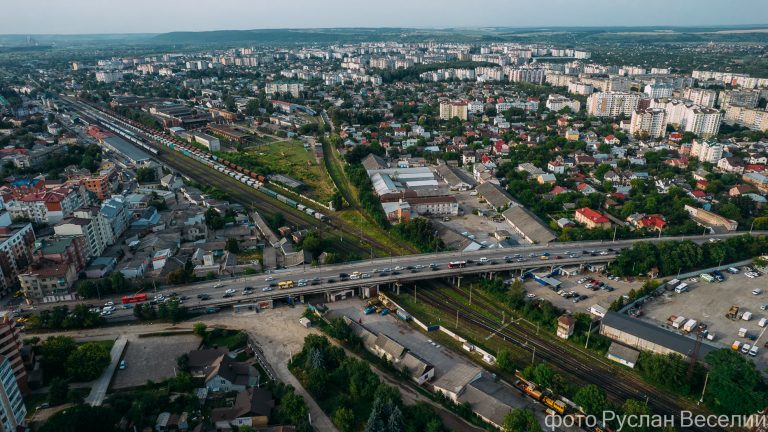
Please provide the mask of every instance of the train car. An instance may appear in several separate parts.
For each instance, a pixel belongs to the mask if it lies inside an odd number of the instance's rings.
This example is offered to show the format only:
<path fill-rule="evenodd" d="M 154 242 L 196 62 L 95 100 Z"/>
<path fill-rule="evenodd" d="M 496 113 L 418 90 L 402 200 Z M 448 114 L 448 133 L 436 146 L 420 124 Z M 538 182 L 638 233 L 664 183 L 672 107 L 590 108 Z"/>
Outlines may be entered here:
<path fill-rule="evenodd" d="M 327 217 L 323 214 L 319 212 L 315 212 L 314 215 L 315 218 L 319 220 L 323 221 L 327 220 Z"/>
<path fill-rule="evenodd" d="M 262 183 L 266 183 L 266 177 L 262 175 L 259 175 L 257 179 L 258 179 L 258 181 Z"/>
<path fill-rule="evenodd" d="M 546 406 L 556 412 L 557 414 L 562 415 L 565 413 L 566 408 L 565 404 L 560 401 L 551 398 L 547 396 L 543 396 L 540 401 Z"/>
<path fill-rule="evenodd" d="M 315 214 L 315 210 L 314 210 L 310 208 L 307 208 L 303 211 L 307 214 L 311 216 L 313 216 Z"/>
<path fill-rule="evenodd" d="M 264 192 L 266 194 L 274 198 L 277 198 L 278 194 L 270 189 L 266 188 L 260 188 L 260 190 Z"/>
<path fill-rule="evenodd" d="M 298 210 L 303 211 L 307 208 L 306 206 L 302 204 L 298 204 L 297 207 Z"/>
<path fill-rule="evenodd" d="M 296 208 L 298 204 L 297 202 L 291 199 L 287 198 L 286 198 L 284 202 L 288 205 L 293 208 Z"/>

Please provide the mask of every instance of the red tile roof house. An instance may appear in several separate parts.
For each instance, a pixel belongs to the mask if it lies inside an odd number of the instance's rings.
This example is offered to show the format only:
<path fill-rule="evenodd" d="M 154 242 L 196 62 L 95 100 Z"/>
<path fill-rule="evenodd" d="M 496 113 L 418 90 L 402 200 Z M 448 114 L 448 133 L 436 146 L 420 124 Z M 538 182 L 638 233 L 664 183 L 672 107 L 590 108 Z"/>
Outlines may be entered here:
<path fill-rule="evenodd" d="M 600 228 L 607 229 L 611 226 L 610 220 L 600 212 L 586 207 L 575 210 L 575 217 L 576 221 L 585 225 L 590 229 Z"/>
<path fill-rule="evenodd" d="M 663 216 L 658 214 L 651 214 L 653 215 L 648 215 L 638 220 L 637 225 L 640 228 L 646 228 L 652 230 L 661 231 L 666 226 L 666 222 Z"/>

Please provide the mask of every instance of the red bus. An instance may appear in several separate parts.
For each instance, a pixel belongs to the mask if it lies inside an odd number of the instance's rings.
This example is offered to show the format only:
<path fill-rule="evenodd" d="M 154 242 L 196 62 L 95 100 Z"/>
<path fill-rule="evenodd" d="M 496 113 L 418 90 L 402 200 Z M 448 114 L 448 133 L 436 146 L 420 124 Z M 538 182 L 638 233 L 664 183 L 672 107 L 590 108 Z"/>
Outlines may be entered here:
<path fill-rule="evenodd" d="M 147 295 L 143 293 L 139 294 L 138 294 L 131 296 L 123 296 L 122 299 L 122 304 L 126 304 L 133 303 L 143 302 L 148 300 Z"/>
<path fill-rule="evenodd" d="M 461 268 L 466 267 L 466 261 L 455 261 L 453 262 L 449 262 L 448 264 L 448 268 Z"/>

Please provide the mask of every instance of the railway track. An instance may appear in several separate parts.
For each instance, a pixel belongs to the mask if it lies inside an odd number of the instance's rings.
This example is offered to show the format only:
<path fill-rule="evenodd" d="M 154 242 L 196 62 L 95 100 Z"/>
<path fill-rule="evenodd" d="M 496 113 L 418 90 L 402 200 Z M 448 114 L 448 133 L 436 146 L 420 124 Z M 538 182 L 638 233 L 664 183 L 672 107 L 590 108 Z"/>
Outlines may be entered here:
<path fill-rule="evenodd" d="M 349 227 L 342 223 L 323 222 L 301 212 L 297 212 L 290 207 L 280 202 L 270 200 L 263 194 L 219 172 L 168 149 L 143 132 L 138 132 L 150 147 L 154 148 L 159 152 L 155 156 L 159 161 L 200 183 L 216 186 L 225 191 L 237 202 L 247 207 L 254 208 L 266 215 L 273 215 L 279 213 L 293 226 L 320 228 L 325 235 L 332 237 L 347 238 L 346 243 L 334 245 L 339 252 L 355 252 L 362 258 L 369 256 L 372 248 L 380 252 L 380 257 L 387 254 L 398 255 L 397 251 L 379 242 L 369 238 L 359 239 L 359 231 Z M 73 105 L 80 115 L 92 118 L 86 110 L 94 108 L 80 101 L 72 101 Z M 118 118 L 117 114 L 110 114 L 114 117 Z"/>
<path fill-rule="evenodd" d="M 609 364 L 605 360 L 592 356 L 589 366 L 572 355 L 572 347 L 563 347 L 546 339 L 527 328 L 516 324 L 503 326 L 499 320 L 494 320 L 447 296 L 441 296 L 428 289 L 417 290 L 416 298 L 439 310 L 458 315 L 459 319 L 472 326 L 487 331 L 511 345 L 530 351 L 535 348 L 535 356 L 555 366 L 568 375 L 585 384 L 594 384 L 605 390 L 607 394 L 616 400 L 625 400 L 629 399 L 646 400 L 654 413 L 677 418 L 682 410 L 690 410 L 697 414 L 701 414 L 689 406 L 681 406 L 678 400 L 663 393 L 637 378 L 627 374 Z M 473 291 L 473 303 L 494 311 L 494 305 L 481 295 L 478 302 L 477 291 Z M 704 427 L 691 429 L 697 431 L 715 431 L 716 429 Z M 450 287 L 466 296 L 466 292 L 454 287 Z"/>

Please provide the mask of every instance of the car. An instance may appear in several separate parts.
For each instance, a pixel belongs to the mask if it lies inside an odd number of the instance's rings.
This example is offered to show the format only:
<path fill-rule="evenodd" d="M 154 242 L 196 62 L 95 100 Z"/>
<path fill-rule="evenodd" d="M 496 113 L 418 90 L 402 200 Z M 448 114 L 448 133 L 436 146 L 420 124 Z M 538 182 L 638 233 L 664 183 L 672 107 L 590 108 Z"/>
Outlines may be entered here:
<path fill-rule="evenodd" d="M 390 272 L 386 271 L 383 271 L 379 273 L 380 278 L 381 277 L 385 277 L 390 275 Z"/>
<path fill-rule="evenodd" d="M 297 285 L 299 287 L 303 287 L 307 285 L 308 283 L 305 281 L 301 282 L 298 282 Z"/>
<path fill-rule="evenodd" d="M 223 287 L 225 285 L 222 283 L 218 283 L 214 285 L 213 288 L 215 288 L 215 289 Z"/>
<path fill-rule="evenodd" d="M 585 278 L 582 278 L 577 281 L 577 284 L 581 284 L 587 281 L 589 279 Z"/>
<path fill-rule="evenodd" d="M 188 300 L 189 298 L 189 296 L 183 295 L 178 298 L 183 301 L 185 300 Z"/>
<path fill-rule="evenodd" d="M 36 407 L 36 409 L 46 409 L 50 407 L 50 404 L 48 402 L 44 402 Z"/>
<path fill-rule="evenodd" d="M 249 295 L 253 293 L 253 290 L 248 288 L 247 288 L 243 290 L 242 295 Z"/>
<path fill-rule="evenodd" d="M 264 292 L 268 292 L 273 290 L 273 288 L 269 286 L 262 288 L 263 293 Z"/>
<path fill-rule="evenodd" d="M 133 308 L 133 305 L 131 304 L 124 304 L 123 306 L 122 304 L 122 309 L 126 310 L 129 309 Z"/>
<path fill-rule="evenodd" d="M 527 298 L 531 298 L 532 299 L 536 297 L 536 295 L 532 293 L 528 293 L 527 296 Z"/>
<path fill-rule="evenodd" d="M 479 260 L 479 262 L 486 263 L 484 262 L 488 262 L 488 258 L 486 257 L 481 257 Z"/>
<path fill-rule="evenodd" d="M 119 369 L 124 370 L 122 369 L 126 369 L 126 364 L 125 360 L 121 360 L 120 364 L 119 365 Z"/>
<path fill-rule="evenodd" d="M 760 307 L 760 309 L 764 311 L 767 310 L 768 310 L 768 304 L 762 304 Z"/>
<path fill-rule="evenodd" d="M 746 343 L 742 345 L 741 351 L 743 354 L 747 354 L 750 350 L 751 349 L 751 345 Z"/>
<path fill-rule="evenodd" d="M 755 295 L 760 295 L 763 291 L 763 290 L 759 288 L 756 288 L 752 290 L 752 294 Z"/>
<path fill-rule="evenodd" d="M 224 292 L 227 294 L 235 294 L 236 292 L 236 290 L 234 289 L 228 289 Z"/>
<path fill-rule="evenodd" d="M 211 299 L 211 296 L 207 294 L 203 294 L 198 298 L 202 301 L 206 301 Z"/>
<path fill-rule="evenodd" d="M 329 278 L 328 280 L 327 278 L 327 283 L 334 283 L 337 281 L 333 278 Z"/>
<path fill-rule="evenodd" d="M 399 275 L 402 273 L 399 271 L 392 271 L 392 273 L 390 274 L 395 275 Z"/>
<path fill-rule="evenodd" d="M 403 270 L 403 267 L 401 266 L 397 266 L 393 269 L 397 271 Z"/>
<path fill-rule="evenodd" d="M 430 263 L 429 266 L 429 267 L 433 268 L 437 267 L 437 264 L 433 262 L 434 263 Z"/>
<path fill-rule="evenodd" d="M 114 306 L 114 302 L 110 301 L 104 304 L 104 306 L 109 307 Z"/>
<path fill-rule="evenodd" d="M 234 294 L 232 293 L 228 293 L 228 292 L 223 295 L 223 298 L 228 298 L 233 297 Z"/>
<path fill-rule="evenodd" d="M 361 276 L 361 278 L 366 279 L 371 277 L 372 276 L 368 273 L 363 273 Z"/>

